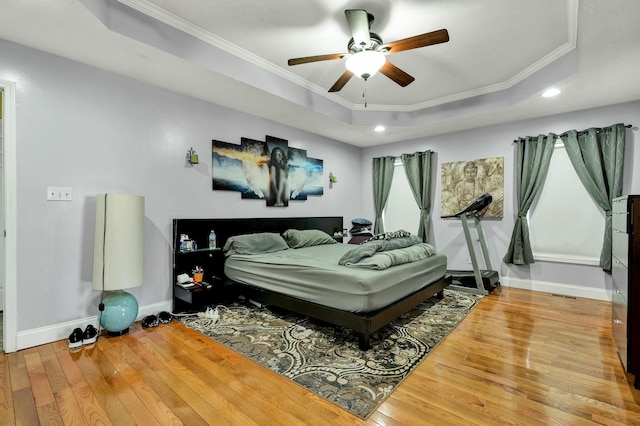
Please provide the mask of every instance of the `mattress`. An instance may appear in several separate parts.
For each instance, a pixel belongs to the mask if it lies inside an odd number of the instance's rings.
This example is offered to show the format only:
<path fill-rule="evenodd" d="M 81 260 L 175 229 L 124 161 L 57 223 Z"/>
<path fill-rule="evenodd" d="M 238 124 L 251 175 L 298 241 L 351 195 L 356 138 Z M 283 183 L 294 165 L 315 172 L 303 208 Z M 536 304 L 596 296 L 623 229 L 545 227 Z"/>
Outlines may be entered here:
<path fill-rule="evenodd" d="M 361 313 L 375 311 L 420 289 L 445 276 L 447 261 L 446 256 L 439 252 L 425 259 L 388 268 L 384 270 L 366 270 L 339 265 L 338 260 L 354 246 L 342 244 L 329 244 L 254 255 L 231 255 L 226 259 L 224 270 L 227 277 L 239 283 L 250 285 L 322 305 L 356 313 Z"/>

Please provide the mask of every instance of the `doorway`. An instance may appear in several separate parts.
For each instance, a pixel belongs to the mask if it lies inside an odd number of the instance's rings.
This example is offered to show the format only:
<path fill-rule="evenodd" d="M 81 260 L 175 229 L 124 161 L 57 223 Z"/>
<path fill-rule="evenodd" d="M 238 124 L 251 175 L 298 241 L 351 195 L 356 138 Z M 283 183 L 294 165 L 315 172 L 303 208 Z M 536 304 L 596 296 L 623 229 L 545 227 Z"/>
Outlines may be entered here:
<path fill-rule="evenodd" d="M 0 308 L 2 312 L 1 336 L 2 350 L 6 352 L 15 352 L 17 348 L 17 301 L 16 292 L 17 264 L 16 255 L 17 243 L 16 232 L 17 228 L 16 209 L 17 204 L 16 163 L 16 86 L 14 82 L 0 80 L 0 109 L 1 113 L 0 120 L 0 258 L 0 282 L 2 293 Z"/>
<path fill-rule="evenodd" d="M 3 105 L 3 89 L 0 89 L 0 168 L 3 168 L 0 171 L 0 229 L 4 229 L 4 184 L 3 169 L 4 171 L 3 162 L 3 117 L 2 113 Z M 4 295 L 4 233 L 2 233 L 0 244 L 0 330 L 3 330 Z M 3 332 L 0 331 L 0 348 L 3 348 Z"/>

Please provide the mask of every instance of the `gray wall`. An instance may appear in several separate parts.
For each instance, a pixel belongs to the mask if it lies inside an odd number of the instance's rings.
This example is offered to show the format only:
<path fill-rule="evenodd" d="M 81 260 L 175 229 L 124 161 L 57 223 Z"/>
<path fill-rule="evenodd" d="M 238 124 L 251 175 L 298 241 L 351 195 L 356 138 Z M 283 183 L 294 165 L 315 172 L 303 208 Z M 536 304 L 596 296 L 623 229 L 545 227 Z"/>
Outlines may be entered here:
<path fill-rule="evenodd" d="M 394 156 L 429 149 L 434 151 L 432 182 L 433 210 L 432 242 L 447 255 L 450 269 L 472 269 L 468 262 L 468 253 L 460 221 L 440 218 L 440 164 L 444 162 L 462 161 L 492 157 L 504 157 L 505 172 L 505 214 L 502 220 L 489 219 L 482 222 L 493 268 L 500 272 L 503 284 L 580 296 L 601 298 L 610 291 L 610 277 L 597 267 L 549 262 L 537 262 L 530 266 L 516 266 L 504 264 L 501 260 L 508 248 L 517 210 L 515 195 L 515 147 L 512 141 L 518 137 L 531 136 L 553 132 L 558 134 L 571 129 L 582 130 L 591 127 L 600 127 L 618 123 L 633 124 L 634 128 L 627 131 L 623 193 L 640 193 L 640 183 L 636 169 L 640 164 L 640 150 L 635 149 L 635 142 L 640 140 L 639 133 L 640 101 L 577 112 L 454 133 L 371 148 L 362 150 L 361 163 L 361 176 L 363 188 L 363 207 L 366 217 L 374 217 L 372 193 L 365 188 L 371 188 L 371 174 L 370 169 L 373 157 L 389 155 Z M 603 230 L 587 230 L 600 239 Z"/>
<path fill-rule="evenodd" d="M 17 331 L 21 332 L 96 315 L 99 293 L 91 289 L 96 193 L 131 193 L 145 196 L 145 278 L 143 286 L 131 290 L 142 306 L 170 301 L 171 222 L 173 218 L 274 217 L 337 215 L 348 218 L 358 216 L 360 203 L 360 152 L 357 148 L 181 95 L 8 42 L 0 39 L 0 80 L 17 81 L 17 192 L 18 196 L 17 251 Z M 287 139 L 290 146 L 307 150 L 308 156 L 324 160 L 325 180 L 324 197 L 311 197 L 305 202 L 291 202 L 287 208 L 267 208 L 263 200 L 242 200 L 237 192 L 211 191 L 211 139 L 240 144 L 242 136 L 263 141 L 266 135 Z M 46 186 L 73 187 L 73 202 L 46 202 Z M 191 146 L 199 153 L 201 163 L 194 167 L 185 165 L 185 155 Z M 339 175 L 339 183 L 328 189 L 329 170 Z"/>

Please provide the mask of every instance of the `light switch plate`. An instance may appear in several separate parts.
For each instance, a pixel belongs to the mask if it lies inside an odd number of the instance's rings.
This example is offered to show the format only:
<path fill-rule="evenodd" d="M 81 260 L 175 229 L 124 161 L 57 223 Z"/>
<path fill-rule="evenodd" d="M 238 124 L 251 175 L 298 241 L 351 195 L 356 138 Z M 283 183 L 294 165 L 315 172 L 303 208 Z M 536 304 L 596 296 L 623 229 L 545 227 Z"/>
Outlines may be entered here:
<path fill-rule="evenodd" d="M 68 187 L 47 187 L 47 201 L 72 201 L 72 188 Z"/>

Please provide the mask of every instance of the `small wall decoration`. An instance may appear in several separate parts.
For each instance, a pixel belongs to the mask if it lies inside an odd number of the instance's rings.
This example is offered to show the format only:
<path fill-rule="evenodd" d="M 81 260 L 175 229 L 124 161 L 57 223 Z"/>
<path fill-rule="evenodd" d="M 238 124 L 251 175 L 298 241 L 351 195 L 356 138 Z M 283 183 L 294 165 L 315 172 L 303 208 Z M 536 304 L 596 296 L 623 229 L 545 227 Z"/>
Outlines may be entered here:
<path fill-rule="evenodd" d="M 267 206 L 280 207 L 287 207 L 290 200 L 306 200 L 309 195 L 323 195 L 323 160 L 307 157 L 306 150 L 289 147 L 287 140 L 266 135 L 265 142 L 242 137 L 240 145 L 214 140 L 212 142 L 212 178 L 213 190 L 239 191 L 243 199 L 265 199 Z"/>
<path fill-rule="evenodd" d="M 493 202 L 479 215 L 486 218 L 502 218 L 504 213 L 504 157 L 495 157 L 494 158 L 480 159 L 469 161 L 441 163 L 441 180 L 442 184 L 441 199 L 441 216 L 453 215 L 463 209 L 481 195 L 488 193 L 493 197 Z"/>

